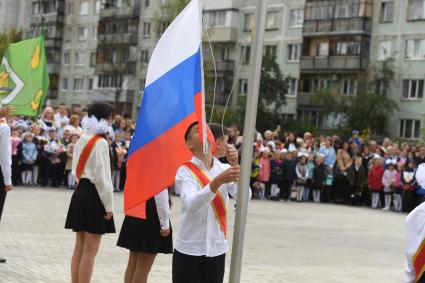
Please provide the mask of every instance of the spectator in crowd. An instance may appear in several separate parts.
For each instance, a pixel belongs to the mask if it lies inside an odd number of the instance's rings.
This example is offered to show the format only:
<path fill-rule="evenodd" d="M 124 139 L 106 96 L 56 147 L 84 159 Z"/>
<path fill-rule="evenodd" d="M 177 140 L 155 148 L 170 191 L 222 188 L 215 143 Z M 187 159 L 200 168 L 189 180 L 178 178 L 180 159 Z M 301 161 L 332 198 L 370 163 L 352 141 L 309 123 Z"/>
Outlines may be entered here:
<path fill-rule="evenodd" d="M 58 137 L 60 138 L 62 137 L 65 126 L 67 126 L 70 121 L 69 117 L 68 116 L 68 110 L 65 104 L 60 104 L 57 110 L 57 112 L 54 116 L 54 121 L 57 128 L 58 126 Z"/>
<path fill-rule="evenodd" d="M 290 198 L 291 191 L 293 188 L 296 177 L 295 166 L 296 168 L 296 162 L 295 157 L 296 151 L 292 150 L 293 151 L 288 151 L 285 155 L 285 157 L 282 168 L 283 174 L 282 183 L 280 187 L 280 198 L 286 201 Z"/>
<path fill-rule="evenodd" d="M 80 116 L 73 114 L 69 120 L 69 124 L 64 127 L 63 131 L 67 131 L 71 134 L 77 134 L 78 136 L 82 136 L 83 132 L 82 128 L 80 126 Z"/>
<path fill-rule="evenodd" d="M 354 158 L 354 165 L 348 169 L 348 177 L 350 193 L 349 198 L 350 196 L 350 204 L 355 205 L 361 204 L 363 197 L 364 187 L 367 186 L 367 175 L 366 170 L 363 165 L 362 157 L 359 156 Z"/>
<path fill-rule="evenodd" d="M 332 137 L 326 137 L 324 146 L 321 146 L 319 153 L 323 154 L 325 157 L 324 164 L 328 167 L 333 168 L 336 161 L 336 154 L 335 149 L 331 146 L 333 145 L 333 141 Z"/>
<path fill-rule="evenodd" d="M 282 172 L 283 161 L 281 157 L 281 151 L 279 150 L 274 153 L 273 157 L 270 161 L 271 172 L 270 175 L 270 192 L 268 192 L 268 196 L 272 199 L 274 200 L 278 200 L 279 184 L 281 183 L 283 170 Z"/>
<path fill-rule="evenodd" d="M 33 166 L 36 162 L 38 153 L 37 150 L 36 146 L 34 142 L 34 136 L 31 132 L 24 134 L 22 144 L 22 161 L 21 159 L 22 167 L 21 169 L 22 173 L 22 184 L 27 185 L 34 185 L 33 183 L 33 179 L 32 175 L 33 171 Z"/>
<path fill-rule="evenodd" d="M 337 152 L 337 164 L 335 168 L 335 186 L 334 195 L 336 203 L 347 203 L 349 198 L 349 192 L 348 171 L 351 167 L 353 163 L 352 159 L 348 152 L 349 148 L 348 142 L 344 142 L 341 147 Z"/>
<path fill-rule="evenodd" d="M 387 168 L 384 172 L 384 174 L 382 178 L 383 189 L 385 197 L 384 201 L 386 206 L 382 209 L 386 211 L 390 210 L 391 206 L 392 194 L 395 189 L 396 176 L 397 172 L 396 167 L 397 161 L 394 159 L 387 159 L 385 162 Z"/>
<path fill-rule="evenodd" d="M 269 181 L 270 181 L 271 170 L 270 157 L 270 152 L 269 148 L 266 147 L 261 154 L 260 159 L 260 171 L 258 179 L 260 187 L 260 199 L 266 199 L 266 188 L 270 185 Z"/>
<path fill-rule="evenodd" d="M 324 164 L 325 155 L 321 154 L 319 154 L 316 159 L 316 165 L 313 171 L 312 185 L 313 191 L 313 199 L 315 203 L 320 203 L 321 197 L 320 199 L 321 193 L 325 185 L 325 175 L 326 167 Z"/>
<path fill-rule="evenodd" d="M 12 182 L 15 186 L 19 184 L 20 184 L 19 176 L 20 176 L 19 172 L 20 157 L 19 153 L 19 149 L 21 142 L 21 138 L 18 130 L 16 129 L 12 129 L 11 133 L 12 149 Z"/>
<path fill-rule="evenodd" d="M 51 129 L 56 129 L 56 125 L 54 119 L 54 111 L 52 107 L 46 107 L 43 112 L 40 119 L 36 122 L 39 124 L 43 131 L 43 136 L 47 138 L 49 135 Z"/>
<path fill-rule="evenodd" d="M 299 158 L 298 162 L 296 166 L 296 200 L 300 203 L 303 199 L 304 194 L 304 190 L 307 184 L 308 174 L 308 167 L 307 165 L 308 157 L 307 153 L 299 153 Z"/>
<path fill-rule="evenodd" d="M 417 184 L 415 176 L 416 170 L 416 162 L 412 159 L 407 162 L 407 164 L 403 171 L 401 176 L 402 196 L 402 207 L 403 211 L 410 213 L 414 209 L 415 205 L 415 191 Z"/>

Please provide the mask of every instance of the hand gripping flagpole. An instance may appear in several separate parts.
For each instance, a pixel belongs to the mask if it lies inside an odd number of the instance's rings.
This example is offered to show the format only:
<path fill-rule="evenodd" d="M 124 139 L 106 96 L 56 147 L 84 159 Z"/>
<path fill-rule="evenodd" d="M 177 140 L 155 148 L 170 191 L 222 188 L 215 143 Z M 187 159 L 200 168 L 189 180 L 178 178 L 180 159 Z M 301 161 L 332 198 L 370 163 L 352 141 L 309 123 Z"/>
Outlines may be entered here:
<path fill-rule="evenodd" d="M 266 8 L 267 0 L 257 0 L 256 9 L 256 22 L 255 35 L 252 47 L 251 54 L 252 61 L 250 67 L 250 80 L 251 84 L 249 85 L 243 135 L 244 144 L 242 149 L 241 172 L 237 202 L 237 206 L 234 231 L 230 273 L 229 280 L 230 283 L 239 283 L 241 276 L 242 258 L 244 243 L 246 222 L 247 210 L 249 198 L 249 185 L 253 152 L 253 144 L 256 121 L 260 82 L 265 24 L 266 18 Z"/>

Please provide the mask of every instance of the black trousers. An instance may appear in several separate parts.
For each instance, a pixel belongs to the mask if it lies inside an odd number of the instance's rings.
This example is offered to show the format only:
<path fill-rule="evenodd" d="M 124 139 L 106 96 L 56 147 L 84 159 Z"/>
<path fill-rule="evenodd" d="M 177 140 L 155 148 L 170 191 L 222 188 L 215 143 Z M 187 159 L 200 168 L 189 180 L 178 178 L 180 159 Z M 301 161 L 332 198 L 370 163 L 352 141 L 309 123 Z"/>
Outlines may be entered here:
<path fill-rule="evenodd" d="M 191 256 L 181 253 L 176 250 L 174 250 L 172 266 L 172 283 L 222 283 L 224 278 L 225 264 L 225 254 L 216 257 L 196 256 Z"/>
<path fill-rule="evenodd" d="M 288 200 L 290 196 L 290 191 L 292 186 L 294 182 L 294 180 L 282 180 L 281 184 L 280 185 L 280 199 Z"/>
<path fill-rule="evenodd" d="M 1 169 L 0 170 L 0 221 L 1 219 L 1 218 L 5 201 L 7 192 L 5 190 L 4 180 Z"/>

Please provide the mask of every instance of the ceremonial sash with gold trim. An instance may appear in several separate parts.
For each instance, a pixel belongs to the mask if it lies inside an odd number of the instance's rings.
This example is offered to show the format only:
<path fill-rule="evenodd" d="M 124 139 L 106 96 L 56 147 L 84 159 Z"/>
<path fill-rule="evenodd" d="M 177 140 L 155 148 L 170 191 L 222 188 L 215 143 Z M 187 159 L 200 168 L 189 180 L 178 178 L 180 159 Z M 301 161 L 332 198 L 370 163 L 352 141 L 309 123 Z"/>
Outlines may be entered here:
<path fill-rule="evenodd" d="M 213 209 L 218 223 L 223 233 L 225 238 L 227 234 L 227 212 L 226 205 L 224 199 L 221 194 L 217 192 L 215 197 L 211 203 Z M 210 177 L 200 168 L 191 162 L 187 162 L 183 164 L 189 169 L 192 174 L 197 180 L 198 182 L 203 188 L 207 186 L 211 181 Z"/>
<path fill-rule="evenodd" d="M 424 240 L 419 247 L 415 254 L 413 258 L 413 263 L 415 270 L 416 275 L 415 280 L 415 282 L 418 282 L 421 278 L 424 273 L 425 269 L 425 240 Z"/>
<path fill-rule="evenodd" d="M 95 135 L 87 142 L 82 151 L 79 157 L 79 158 L 76 169 L 76 177 L 78 182 L 80 181 L 81 177 L 83 174 L 88 160 L 93 150 L 95 145 L 102 137 L 98 135 Z"/>

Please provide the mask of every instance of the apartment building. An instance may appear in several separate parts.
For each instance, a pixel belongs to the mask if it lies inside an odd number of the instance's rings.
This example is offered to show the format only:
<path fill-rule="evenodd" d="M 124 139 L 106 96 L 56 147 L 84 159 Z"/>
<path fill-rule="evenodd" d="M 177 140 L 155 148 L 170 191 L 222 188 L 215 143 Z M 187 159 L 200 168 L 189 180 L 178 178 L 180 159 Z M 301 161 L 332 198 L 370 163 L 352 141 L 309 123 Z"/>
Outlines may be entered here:
<path fill-rule="evenodd" d="M 425 126 L 425 103 L 424 99 L 425 65 L 425 0 L 382 0 L 374 2 L 373 24 L 372 35 L 371 52 L 370 57 L 372 62 L 376 64 L 390 57 L 394 58 L 394 63 L 396 76 L 388 94 L 395 100 L 399 108 L 391 118 L 389 130 L 391 131 L 391 136 L 404 140 L 411 141 L 417 141 L 423 139 L 422 130 Z"/>
<path fill-rule="evenodd" d="M 25 8 L 25 0 L 0 0 L 0 32 L 4 32 L 8 31 L 12 29 L 20 30 L 22 28 L 24 20 L 24 14 L 23 12 Z"/>

